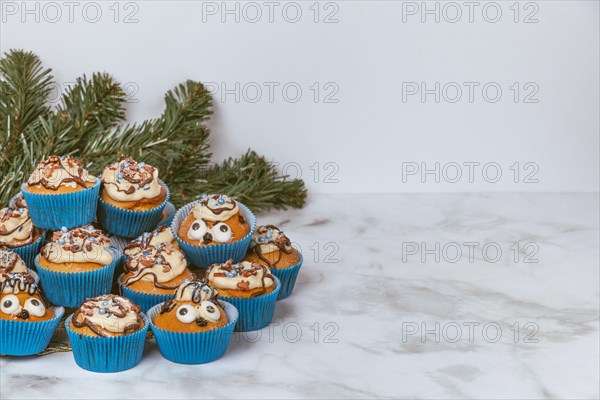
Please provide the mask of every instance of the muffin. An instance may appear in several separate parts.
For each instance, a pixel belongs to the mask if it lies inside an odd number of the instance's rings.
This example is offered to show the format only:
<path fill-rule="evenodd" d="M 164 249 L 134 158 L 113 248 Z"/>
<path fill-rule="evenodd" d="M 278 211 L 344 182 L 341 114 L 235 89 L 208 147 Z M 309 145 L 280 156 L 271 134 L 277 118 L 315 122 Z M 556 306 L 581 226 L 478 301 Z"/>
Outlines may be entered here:
<path fill-rule="evenodd" d="M 0 354 L 19 356 L 37 354 L 46 348 L 64 312 L 62 307 L 52 308 L 31 275 L 24 273 L 13 273 L 11 274 L 0 274 Z"/>
<path fill-rule="evenodd" d="M 124 295 L 130 298 L 141 306 L 145 312 L 154 305 L 172 298 L 178 286 L 186 280 L 191 280 L 196 278 L 187 267 L 187 262 L 183 254 L 170 243 L 159 243 L 154 246 L 150 245 L 128 256 L 123 266 L 124 272 L 119 279 L 119 284 Z"/>
<path fill-rule="evenodd" d="M 221 194 L 201 195 L 200 200 L 191 203 L 178 210 L 171 225 L 171 229 L 185 254 L 196 266 L 204 268 L 213 263 L 224 262 L 231 258 L 235 261 L 240 261 L 243 257 L 249 244 L 251 235 L 255 225 L 255 218 L 251 211 L 228 195 Z"/>
<path fill-rule="evenodd" d="M 244 261 L 236 264 L 229 260 L 225 263 L 210 265 L 203 280 L 210 286 L 217 289 L 222 299 L 234 305 L 239 310 L 239 318 L 235 330 L 240 331 L 248 331 L 260 329 L 268 325 L 272 320 L 274 314 L 277 297 L 280 290 L 280 284 L 278 278 L 272 275 L 269 268 L 261 264 Z"/>
<path fill-rule="evenodd" d="M 290 240 L 280 229 L 273 225 L 263 225 L 256 228 L 251 239 L 249 248 L 244 260 L 264 264 L 270 268 L 273 275 L 277 276 L 281 282 L 281 288 L 278 298 L 280 300 L 289 296 L 293 290 L 302 262 L 302 256 L 292 245 Z"/>
<path fill-rule="evenodd" d="M 121 161 L 108 165 L 103 171 L 100 178 L 102 183 L 98 213 L 98 220 L 104 229 L 115 235 L 130 238 L 136 237 L 146 231 L 154 229 L 160 220 L 164 209 L 170 195 L 168 188 L 158 177 L 158 170 L 153 167 L 142 162 L 137 162 L 130 157 Z"/>
<path fill-rule="evenodd" d="M 120 259 L 120 253 L 116 249 L 109 247 L 110 241 L 101 230 L 95 228 L 91 225 L 70 229 L 64 228 L 53 233 L 50 242 L 43 246 L 40 254 L 35 258 L 36 267 L 47 296 L 52 303 L 67 307 L 76 307 L 86 298 L 110 292 L 116 264 Z"/>
<path fill-rule="evenodd" d="M 38 277 L 37 273 L 27 268 L 26 264 L 18 254 L 12 251 L 8 250 L 0 249 L 0 274 L 30 274 L 34 279 L 37 284 Z"/>
<path fill-rule="evenodd" d="M 170 229 L 165 226 L 161 226 L 150 232 L 146 232 L 127 244 L 124 250 L 124 254 L 128 256 L 133 255 L 138 253 L 148 246 L 155 246 L 161 243 L 171 244 L 175 249 L 179 250 L 179 246 L 176 241 Z"/>
<path fill-rule="evenodd" d="M 152 322 L 159 328 L 166 330 L 177 332 L 203 332 L 217 329 L 227 325 L 228 322 L 226 314 L 218 300 L 218 293 L 216 289 L 212 288 L 198 280 L 195 280 L 182 283 L 177 289 L 174 298 L 166 301 L 162 305 L 160 312 Z"/>
<path fill-rule="evenodd" d="M 209 246 L 221 243 L 229 243 L 241 239 L 249 233 L 251 228 L 234 199 L 226 195 L 220 194 L 213 194 L 211 195 L 203 195 L 198 203 L 193 206 L 188 216 L 184 219 L 179 228 L 178 235 L 184 242 L 197 246 Z"/>
<path fill-rule="evenodd" d="M 22 185 L 21 190 L 29 210 L 33 225 L 45 229 L 59 229 L 63 226 L 72 227 L 80 226 L 90 223 L 95 219 L 100 183 L 98 179 L 90 175 L 78 160 L 68 157 L 52 156 L 38 164 L 26 183 Z"/>
<path fill-rule="evenodd" d="M 158 170 L 155 168 L 142 162 L 139 163 L 129 157 L 119 162 L 108 165 L 103 171 L 101 177 L 102 187 L 100 198 L 107 203 L 120 208 L 137 211 L 145 211 L 156 207 L 162 204 L 167 196 L 167 187 L 158 180 Z"/>
<path fill-rule="evenodd" d="M 106 294 L 93 298 L 89 298 L 84 301 L 80 308 L 77 309 L 70 320 L 69 327 L 74 333 L 90 336 L 110 337 L 127 335 L 136 332 L 143 328 L 145 324 L 140 314 L 142 309 L 133 303 L 129 299 L 113 294 Z"/>
<path fill-rule="evenodd" d="M 139 363 L 142 357 L 147 330 L 149 326 L 147 318 L 141 311 L 140 307 L 126 298 L 112 294 L 105 294 L 97 297 L 86 299 L 80 307 L 64 323 L 72 346 L 73 356 L 77 364 L 82 368 L 96 372 L 116 372 L 130 369 Z"/>

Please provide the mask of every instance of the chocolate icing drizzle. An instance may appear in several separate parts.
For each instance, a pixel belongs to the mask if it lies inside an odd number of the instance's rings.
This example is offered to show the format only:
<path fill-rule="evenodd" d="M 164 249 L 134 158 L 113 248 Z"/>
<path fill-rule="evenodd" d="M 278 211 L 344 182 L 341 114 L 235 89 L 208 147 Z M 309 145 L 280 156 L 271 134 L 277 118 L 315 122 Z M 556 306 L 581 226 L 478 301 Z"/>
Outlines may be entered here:
<path fill-rule="evenodd" d="M 196 304 L 200 304 L 202 300 L 203 294 L 205 298 L 208 295 L 209 298 L 203 301 L 210 301 L 215 304 L 220 305 L 218 298 L 218 294 L 217 290 L 209 286 L 205 283 L 200 280 L 194 280 L 190 281 L 185 281 L 178 287 L 178 292 L 183 292 L 190 287 L 192 291 L 192 296 L 191 301 Z M 178 299 L 169 299 L 163 303 L 160 312 L 162 314 L 169 312 L 176 306 L 175 301 Z"/>
<path fill-rule="evenodd" d="M 123 266 L 125 274 L 132 273 L 133 275 L 122 282 L 127 285 L 136 281 L 140 280 L 145 276 L 151 275 L 154 287 L 168 290 L 175 289 L 179 286 L 169 286 L 158 282 L 158 277 L 155 272 L 150 269 L 155 265 L 161 265 L 165 273 L 170 271 L 172 267 L 163 256 L 162 252 L 169 254 L 177 250 L 169 243 L 160 243 L 154 246 L 149 245 L 139 252 L 133 255 L 128 256 L 127 260 Z"/>
<path fill-rule="evenodd" d="M 18 261 L 22 260 L 18 254 L 11 251 L 0 251 L 0 270 L 3 270 L 4 273 L 12 273 Z"/>
<path fill-rule="evenodd" d="M 210 272 L 216 267 L 219 266 L 221 270 L 226 271 L 225 273 L 218 272 L 214 274 L 214 277 L 227 277 L 231 278 L 240 276 L 248 278 L 248 277 L 255 276 L 262 270 L 261 285 L 261 290 L 252 294 L 251 297 L 257 297 L 265 294 L 267 289 L 265 279 L 268 278 L 274 282 L 274 278 L 267 267 L 258 263 L 252 263 L 250 268 L 245 267 L 242 263 L 238 263 L 234 264 L 230 258 L 225 264 L 213 264 L 207 268 L 203 282 L 207 283 Z M 237 283 L 238 290 L 250 290 L 248 281 L 242 281 Z"/>
<path fill-rule="evenodd" d="M 27 184 L 31 186 L 40 185 L 49 190 L 57 190 L 62 184 L 74 182 L 85 188 L 86 187 L 86 182 L 82 177 L 85 170 L 79 161 L 70 157 L 63 158 L 56 156 L 51 156 L 46 160 L 40 162 L 36 168 L 42 170 L 41 178 L 37 181 L 30 179 Z M 51 183 L 48 179 L 52 177 L 53 172 L 58 169 L 63 169 L 68 176 L 62 179 L 57 183 Z M 72 174 L 63 167 L 62 163 L 64 160 L 70 168 L 77 167 L 77 175 Z"/>
<path fill-rule="evenodd" d="M 2 273 L 0 276 L 0 294 L 4 293 L 5 289 L 8 292 L 15 293 L 24 292 L 31 296 L 36 295 L 40 298 L 46 307 L 50 307 L 51 305 L 48 301 L 39 287 L 35 282 L 35 280 L 29 273 Z"/>
<path fill-rule="evenodd" d="M 262 237 L 269 232 L 269 230 L 273 231 L 277 230 L 279 232 L 276 236 L 266 240 L 265 242 L 257 242 L 255 246 L 251 249 L 263 263 L 264 261 L 270 268 L 276 267 L 281 260 L 282 253 L 291 254 L 293 250 L 291 243 L 288 237 L 284 235 L 282 230 L 273 225 L 263 225 L 256 228 L 256 233 Z M 276 260 L 270 259 L 262 253 L 261 244 L 274 244 L 278 249 L 278 256 Z"/>
<path fill-rule="evenodd" d="M 94 315 L 94 309 L 98 309 L 102 308 L 99 304 L 106 302 L 110 304 L 105 309 L 106 314 L 120 319 L 124 318 L 129 310 L 139 313 L 141 312 L 141 308 L 120 296 L 112 294 L 108 294 L 86 299 L 80 308 L 75 311 L 72 318 L 73 325 L 78 328 L 87 327 L 93 332 L 99 336 L 104 337 L 108 337 L 112 336 L 102 330 L 95 324 L 86 317 Z M 126 334 L 137 330 L 142 326 L 142 322 L 138 314 L 136 322 L 125 326 L 123 333 Z M 117 307 L 116 311 L 108 309 L 110 307 Z M 128 302 L 131 306 L 127 307 L 123 303 Z"/>
<path fill-rule="evenodd" d="M 67 232 L 59 231 L 54 232 L 51 239 L 54 242 L 59 244 L 63 250 L 73 253 L 83 252 L 81 251 L 91 252 L 95 244 L 107 247 L 110 245 L 110 239 L 104 235 L 102 231 L 93 227 L 91 224 L 86 226 L 73 229 Z M 48 259 L 51 246 L 44 246 L 41 251 L 42 256 Z M 64 239 L 64 244 L 60 244 L 59 240 Z"/>
<path fill-rule="evenodd" d="M 19 224 L 12 229 L 6 229 L 6 222 L 13 218 L 19 218 L 28 210 L 24 207 L 17 207 L 17 203 L 15 203 L 15 207 L 10 207 L 0 210 L 0 246 L 14 247 L 29 244 L 33 242 L 33 226 L 31 232 L 31 233 L 28 239 L 19 243 L 14 245 L 9 242 L 4 242 L 1 237 L 10 235 L 15 232 L 23 230 L 25 225 L 31 220 L 30 217 L 26 218 L 23 222 Z"/>
<path fill-rule="evenodd" d="M 210 209 L 213 214 L 218 215 L 224 212 L 233 210 L 237 205 L 236 201 L 231 197 L 226 195 L 218 194 L 211 195 L 203 195 L 199 201 L 199 204 Z M 213 203 L 218 203 L 219 198 L 223 198 L 224 202 L 220 207 L 215 207 L 210 204 Z M 214 199 L 214 202 L 209 201 Z"/>
<path fill-rule="evenodd" d="M 111 164 L 108 168 L 112 170 L 117 171 L 120 175 L 115 182 L 108 182 L 103 179 L 100 180 L 106 185 L 111 185 L 115 186 L 116 190 L 129 195 L 134 193 L 136 189 L 134 185 L 137 185 L 138 189 L 142 189 L 153 181 L 155 168 L 149 165 L 143 163 L 141 164 L 137 162 L 131 157 L 127 157 L 122 162 Z M 121 178 L 131 184 L 127 189 L 123 189 L 119 186 Z"/>
<path fill-rule="evenodd" d="M 161 233 L 169 229 L 167 226 L 161 226 L 151 232 L 145 232 L 145 233 L 129 243 L 124 250 L 130 250 L 137 249 L 142 250 L 150 246 L 150 243 L 154 237 L 158 236 Z"/>

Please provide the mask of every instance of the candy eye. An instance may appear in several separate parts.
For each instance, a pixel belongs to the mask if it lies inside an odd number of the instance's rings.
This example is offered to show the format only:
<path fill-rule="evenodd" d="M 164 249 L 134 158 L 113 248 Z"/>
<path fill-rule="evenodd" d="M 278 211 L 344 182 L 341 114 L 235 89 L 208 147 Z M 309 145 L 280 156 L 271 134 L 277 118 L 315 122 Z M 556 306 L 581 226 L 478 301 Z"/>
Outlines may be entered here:
<path fill-rule="evenodd" d="M 3 313 L 8 314 L 12 314 L 16 313 L 19 309 L 20 307 L 20 303 L 18 297 L 12 294 L 9 294 L 2 298 L 0 305 L 0 309 Z"/>
<path fill-rule="evenodd" d="M 46 311 L 46 307 L 44 305 L 39 299 L 34 298 L 30 298 L 26 300 L 24 307 L 30 314 L 37 317 L 41 317 L 45 315 Z"/>
<path fill-rule="evenodd" d="M 207 232 L 207 228 L 206 224 L 203 220 L 199 219 L 193 222 L 187 234 L 188 238 L 196 240 L 201 240 L 206 232 Z"/>
<path fill-rule="evenodd" d="M 200 312 L 203 318 L 212 322 L 215 322 L 219 320 L 220 316 L 220 312 L 219 310 L 215 304 L 209 301 L 205 301 L 200 304 Z"/>
<path fill-rule="evenodd" d="M 220 242 L 222 243 L 230 241 L 232 236 L 232 232 L 229 226 L 225 223 L 219 222 L 211 228 L 211 230 L 213 237 L 216 242 Z"/>
<path fill-rule="evenodd" d="M 183 323 L 189 323 L 193 322 L 196 318 L 196 314 L 195 310 L 192 306 L 188 305 L 181 305 L 176 311 L 176 315 L 178 320 Z"/>

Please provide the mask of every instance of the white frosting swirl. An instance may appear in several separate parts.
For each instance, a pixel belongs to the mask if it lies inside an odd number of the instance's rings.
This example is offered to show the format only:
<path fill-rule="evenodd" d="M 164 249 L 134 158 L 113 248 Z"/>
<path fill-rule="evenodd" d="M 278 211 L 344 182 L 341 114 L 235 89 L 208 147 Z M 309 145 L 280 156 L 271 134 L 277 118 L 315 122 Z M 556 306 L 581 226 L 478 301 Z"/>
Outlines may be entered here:
<path fill-rule="evenodd" d="M 3 208 L 0 212 L 0 246 L 3 245 L 11 247 L 29 244 L 33 241 L 33 225 L 27 208 L 21 207 L 17 209 L 9 208 Z"/>
<path fill-rule="evenodd" d="M 113 260 L 113 256 L 109 249 L 110 239 L 103 234 L 101 230 L 95 228 L 91 225 L 86 226 L 69 230 L 64 228 L 60 231 L 53 232 L 52 241 L 44 246 L 41 251 L 41 255 L 47 260 L 54 263 L 63 263 L 67 262 L 78 263 L 85 263 L 89 262 L 104 265 L 109 265 Z"/>
<path fill-rule="evenodd" d="M 162 226 L 150 232 L 146 232 L 128 244 L 124 251 L 125 255 L 131 255 L 135 254 L 139 252 L 143 249 L 149 246 L 155 246 L 161 243 L 168 243 L 174 245 L 176 241 L 170 229 L 166 226 Z"/>
<path fill-rule="evenodd" d="M 52 156 L 45 160 L 40 162 L 29 178 L 27 183 L 31 186 L 42 187 L 48 189 L 55 190 L 62 186 L 66 186 L 76 188 L 77 186 L 86 187 L 86 183 L 96 183 L 96 178 L 91 175 L 84 169 L 79 160 L 74 159 L 69 156 L 65 157 Z"/>
<path fill-rule="evenodd" d="M 125 333 L 130 330 L 134 330 L 139 327 L 138 313 L 141 311 L 140 307 L 131 302 L 129 299 L 116 295 L 109 294 L 92 298 L 88 298 L 77 311 L 73 316 L 73 323 L 76 327 L 87 326 L 94 330 L 100 329 L 108 332 L 120 334 Z"/>
<path fill-rule="evenodd" d="M 179 276 L 185 272 L 187 266 L 187 262 L 182 252 L 176 249 L 169 243 L 160 243 L 155 246 L 149 246 L 135 254 L 129 256 L 124 266 L 125 274 L 133 274 L 124 280 L 123 284 L 128 285 L 139 280 L 154 282 L 155 286 L 161 288 L 168 288 L 161 285 Z"/>
<path fill-rule="evenodd" d="M 0 249 L 0 273 L 29 273 L 26 265 L 19 255 L 16 253 L 11 251 Z"/>
<path fill-rule="evenodd" d="M 218 289 L 245 290 L 250 290 L 258 288 L 267 288 L 274 285 L 274 280 L 268 267 L 257 263 L 253 263 L 246 261 L 234 264 L 231 259 L 227 262 L 222 264 L 213 264 L 207 269 L 205 277 L 212 285 Z"/>
<path fill-rule="evenodd" d="M 283 232 L 273 225 L 262 225 L 257 227 L 251 238 L 250 249 L 255 249 L 258 245 L 260 248 L 260 252 L 256 252 L 262 255 L 274 252 L 281 250 L 287 253 L 290 253 L 292 249 L 291 242 Z"/>
<path fill-rule="evenodd" d="M 215 194 L 205 195 L 207 194 L 201 196 L 200 201 L 192 207 L 191 211 L 196 219 L 202 219 L 206 221 L 225 221 L 236 215 L 240 211 L 236 201 L 230 196 L 223 194 Z"/>
<path fill-rule="evenodd" d="M 101 179 L 107 192 L 108 196 L 117 201 L 136 201 L 155 198 L 161 194 L 162 187 L 158 179 L 158 169 L 141 162 L 139 163 L 129 157 L 119 162 L 109 165 L 102 172 Z"/>

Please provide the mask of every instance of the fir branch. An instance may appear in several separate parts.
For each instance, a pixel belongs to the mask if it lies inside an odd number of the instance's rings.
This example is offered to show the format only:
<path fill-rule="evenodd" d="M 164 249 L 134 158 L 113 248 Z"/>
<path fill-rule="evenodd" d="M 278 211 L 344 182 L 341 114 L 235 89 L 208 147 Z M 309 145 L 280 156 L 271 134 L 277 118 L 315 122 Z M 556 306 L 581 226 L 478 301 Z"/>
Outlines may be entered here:
<path fill-rule="evenodd" d="M 284 209 L 288 207 L 301 208 L 306 200 L 307 192 L 303 181 L 299 179 L 290 180 L 287 176 L 279 176 L 275 166 L 267 161 L 264 157 L 251 150 L 249 150 L 238 159 L 229 158 L 219 165 L 215 165 L 205 170 L 200 181 L 193 185 L 192 193 L 228 193 L 255 211 L 274 209 Z"/>

